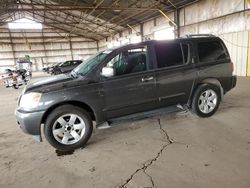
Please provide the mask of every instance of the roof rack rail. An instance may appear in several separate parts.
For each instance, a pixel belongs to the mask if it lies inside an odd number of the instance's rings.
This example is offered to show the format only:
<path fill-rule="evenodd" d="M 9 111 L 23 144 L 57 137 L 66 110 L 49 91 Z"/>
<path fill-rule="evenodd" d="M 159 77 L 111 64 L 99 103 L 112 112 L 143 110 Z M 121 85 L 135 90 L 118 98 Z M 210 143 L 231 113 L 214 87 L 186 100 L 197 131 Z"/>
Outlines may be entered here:
<path fill-rule="evenodd" d="M 188 38 L 199 37 L 217 37 L 215 35 L 211 34 L 189 34 L 185 36 Z"/>

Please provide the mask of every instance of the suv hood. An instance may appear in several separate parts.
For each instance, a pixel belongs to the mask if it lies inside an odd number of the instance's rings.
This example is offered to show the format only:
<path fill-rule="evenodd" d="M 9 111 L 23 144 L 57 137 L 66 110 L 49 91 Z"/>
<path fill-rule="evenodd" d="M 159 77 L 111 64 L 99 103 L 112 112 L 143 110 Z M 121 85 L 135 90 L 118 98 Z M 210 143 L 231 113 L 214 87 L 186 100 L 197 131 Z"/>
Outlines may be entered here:
<path fill-rule="evenodd" d="M 53 89 L 55 89 L 59 87 L 61 88 L 63 84 L 68 82 L 69 81 L 73 80 L 73 78 L 68 74 L 60 74 L 62 75 L 58 75 L 47 78 L 43 78 L 43 79 L 32 83 L 27 86 L 24 92 L 24 93 L 30 91 L 38 91 L 42 92 L 46 90 L 51 90 L 53 85 Z"/>

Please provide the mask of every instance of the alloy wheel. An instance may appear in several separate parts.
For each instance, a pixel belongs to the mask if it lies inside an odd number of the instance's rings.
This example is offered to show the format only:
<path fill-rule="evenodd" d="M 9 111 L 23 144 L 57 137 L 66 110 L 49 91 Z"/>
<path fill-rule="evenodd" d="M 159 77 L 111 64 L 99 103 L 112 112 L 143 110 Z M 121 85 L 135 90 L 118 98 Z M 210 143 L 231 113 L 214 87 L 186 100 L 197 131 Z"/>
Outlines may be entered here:
<path fill-rule="evenodd" d="M 218 101 L 218 97 L 216 93 L 216 92 L 211 89 L 209 89 L 205 91 L 200 95 L 198 102 L 199 110 L 203 113 L 207 114 L 211 112 L 215 109 L 216 106 Z"/>
<path fill-rule="evenodd" d="M 52 130 L 53 135 L 56 140 L 60 143 L 65 145 L 69 145 L 77 143 L 82 138 L 85 133 L 85 123 L 81 117 L 75 114 L 67 114 L 60 116 L 55 122 L 53 125 Z"/>

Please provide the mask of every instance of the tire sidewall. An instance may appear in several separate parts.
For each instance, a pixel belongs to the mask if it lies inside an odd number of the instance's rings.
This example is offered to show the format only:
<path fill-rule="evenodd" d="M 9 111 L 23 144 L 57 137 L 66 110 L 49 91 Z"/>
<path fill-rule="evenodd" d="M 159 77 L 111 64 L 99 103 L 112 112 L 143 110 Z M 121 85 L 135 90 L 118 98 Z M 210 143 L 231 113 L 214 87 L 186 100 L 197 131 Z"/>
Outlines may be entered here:
<path fill-rule="evenodd" d="M 48 117 L 45 123 L 44 129 L 44 133 L 47 140 L 52 146 L 59 150 L 63 151 L 67 151 L 74 150 L 78 148 L 82 147 L 86 144 L 90 137 L 92 133 L 93 129 L 93 127 L 91 119 L 88 113 L 84 110 L 78 107 L 77 107 L 70 105 L 64 105 L 55 109 Z M 69 114 L 75 114 L 81 117 L 83 120 L 85 124 L 85 132 L 82 138 L 76 143 L 69 145 L 65 145 L 58 142 L 54 137 L 53 132 L 52 134 L 53 128 L 53 126 L 56 120 L 63 115 L 67 114 L 71 113 Z"/>
<path fill-rule="evenodd" d="M 12 86 L 15 88 L 13 89 L 18 89 L 20 87 L 16 84 Z"/>
<path fill-rule="evenodd" d="M 209 117 L 213 115 L 218 109 L 221 99 L 221 95 L 220 88 L 214 85 L 208 84 L 204 84 L 200 86 L 199 86 L 194 95 L 192 105 L 192 111 L 197 115 L 200 117 Z M 217 103 L 214 109 L 209 113 L 204 113 L 200 110 L 198 105 L 199 101 L 199 99 L 201 95 L 204 91 L 209 90 L 209 89 L 214 91 L 216 93 L 217 97 Z"/>

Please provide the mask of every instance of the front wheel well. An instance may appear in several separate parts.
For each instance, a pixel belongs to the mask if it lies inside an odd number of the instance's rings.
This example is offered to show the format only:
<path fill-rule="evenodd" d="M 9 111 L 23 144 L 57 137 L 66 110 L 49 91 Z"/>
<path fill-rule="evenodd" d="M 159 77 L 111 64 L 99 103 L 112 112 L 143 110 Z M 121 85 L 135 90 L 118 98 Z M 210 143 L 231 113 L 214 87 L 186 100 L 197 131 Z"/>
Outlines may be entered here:
<path fill-rule="evenodd" d="M 76 106 L 85 110 L 88 112 L 93 122 L 94 121 L 96 120 L 95 114 L 91 107 L 88 105 L 82 102 L 76 101 L 66 101 L 68 102 L 59 103 L 55 105 L 54 105 L 47 110 L 43 116 L 42 121 L 41 123 L 45 123 L 46 120 L 49 115 L 52 111 L 60 106 L 64 105 L 68 105 L 66 104 Z"/>

